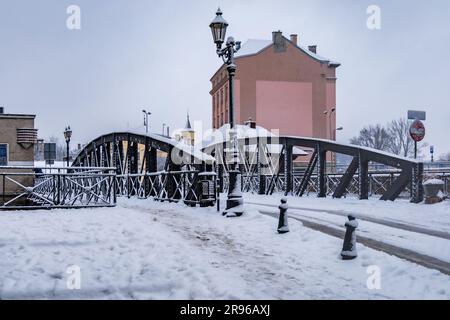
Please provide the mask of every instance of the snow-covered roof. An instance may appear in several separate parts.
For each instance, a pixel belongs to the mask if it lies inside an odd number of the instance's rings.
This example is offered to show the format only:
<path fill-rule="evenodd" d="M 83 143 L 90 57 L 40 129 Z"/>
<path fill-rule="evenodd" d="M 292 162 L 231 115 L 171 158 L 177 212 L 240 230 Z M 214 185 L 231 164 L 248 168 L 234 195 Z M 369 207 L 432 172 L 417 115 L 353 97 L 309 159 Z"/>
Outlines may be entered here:
<path fill-rule="evenodd" d="M 272 41 L 268 40 L 252 39 L 250 39 L 244 43 L 241 48 L 235 55 L 236 59 L 238 57 L 256 54 L 258 53 L 272 44 Z"/>
<path fill-rule="evenodd" d="M 238 58 L 257 54 L 264 50 L 273 44 L 272 40 L 250 39 L 244 43 L 241 48 L 236 54 L 235 57 Z M 284 39 L 290 43 L 295 46 L 303 52 L 319 62 L 328 63 L 329 66 L 338 66 L 341 64 L 338 62 L 336 62 L 321 56 L 311 51 L 307 48 L 292 42 L 290 40 L 283 36 Z"/>

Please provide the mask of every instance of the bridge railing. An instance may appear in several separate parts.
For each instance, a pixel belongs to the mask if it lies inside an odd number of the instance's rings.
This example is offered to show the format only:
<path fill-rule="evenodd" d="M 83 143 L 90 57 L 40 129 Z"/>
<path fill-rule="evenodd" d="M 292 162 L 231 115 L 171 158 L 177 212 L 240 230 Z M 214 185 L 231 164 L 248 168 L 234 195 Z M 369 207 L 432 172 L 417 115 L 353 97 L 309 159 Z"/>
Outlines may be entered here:
<path fill-rule="evenodd" d="M 8 166 L 10 167 L 0 167 L 0 210 L 5 210 L 55 208 L 106 207 L 115 206 L 116 202 L 115 179 L 115 168 L 105 167 L 48 168 L 44 167 Z"/>
<path fill-rule="evenodd" d="M 242 176 L 242 188 L 244 192 L 264 194 L 270 194 L 274 192 L 285 192 L 285 179 L 284 175 L 272 176 L 261 176 L 264 180 L 263 187 L 261 191 L 260 176 L 257 174 L 248 175 L 244 173 Z M 377 170 L 368 172 L 368 187 L 370 196 L 382 196 L 394 182 L 398 178 L 401 173 L 397 170 Z M 429 169 L 424 171 L 423 178 L 423 183 L 430 179 L 439 179 L 444 181 L 444 195 L 450 196 L 450 169 L 445 168 L 441 170 L 437 169 Z M 333 195 L 344 174 L 338 173 L 329 173 L 325 175 L 327 190 L 327 195 Z M 345 195 L 352 195 L 357 196 L 359 193 L 359 180 L 357 176 L 354 176 L 346 188 Z M 308 195 L 318 193 L 318 174 L 312 174 L 305 192 Z M 291 194 L 298 195 L 304 173 L 296 172 L 293 175 L 293 190 Z M 409 184 L 403 192 L 403 197 L 410 197 L 411 190 Z M 228 181 L 225 176 L 223 189 L 227 191 Z"/>
<path fill-rule="evenodd" d="M 137 197 L 142 199 L 151 198 L 160 201 L 177 202 L 182 201 L 188 205 L 194 206 L 198 204 L 201 206 L 213 206 L 217 198 L 216 191 L 217 182 L 215 172 L 201 172 L 197 170 L 188 170 L 184 171 L 163 171 L 150 173 L 130 174 L 116 175 L 116 188 L 118 196 Z"/>

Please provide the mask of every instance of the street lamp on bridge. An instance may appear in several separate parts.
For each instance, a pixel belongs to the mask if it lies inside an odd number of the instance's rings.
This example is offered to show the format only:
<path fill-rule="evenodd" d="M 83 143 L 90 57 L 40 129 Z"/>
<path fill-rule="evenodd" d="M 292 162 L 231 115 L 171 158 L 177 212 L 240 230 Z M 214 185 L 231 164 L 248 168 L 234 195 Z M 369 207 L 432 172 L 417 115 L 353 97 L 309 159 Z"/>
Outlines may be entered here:
<path fill-rule="evenodd" d="M 334 107 L 329 110 L 330 111 L 326 110 L 322 113 L 326 116 L 327 116 L 329 125 L 329 132 L 330 136 L 329 139 L 332 140 L 333 140 L 332 120 L 331 119 L 333 113 L 335 113 L 336 109 L 335 107 Z"/>
<path fill-rule="evenodd" d="M 216 53 L 223 61 L 226 64 L 228 73 L 229 103 L 229 108 L 230 138 L 231 146 L 230 150 L 231 156 L 231 162 L 229 166 L 229 182 L 228 195 L 226 209 L 223 214 L 229 217 L 241 216 L 244 213 L 243 200 L 241 189 L 241 174 L 239 166 L 239 161 L 237 133 L 235 129 L 234 116 L 234 86 L 233 84 L 236 71 L 236 66 L 234 62 L 234 54 L 241 48 L 241 41 L 235 41 L 233 37 L 228 37 L 224 48 L 222 48 L 225 39 L 226 31 L 228 24 L 222 16 L 222 12 L 219 7 L 216 13 L 216 16 L 210 24 L 214 43 L 216 44 Z"/>
<path fill-rule="evenodd" d="M 66 148 L 67 146 L 66 153 L 66 159 L 67 167 L 71 166 L 70 165 L 69 160 L 69 153 L 70 148 L 69 147 L 72 134 L 72 130 L 71 130 L 70 126 L 69 126 L 65 128 L 64 135 L 66 143 Z"/>
<path fill-rule="evenodd" d="M 146 129 L 146 133 L 148 133 L 148 128 L 149 124 L 148 119 L 149 115 L 151 115 L 151 112 L 147 112 L 144 108 L 142 111 L 144 114 L 144 125 Z"/>

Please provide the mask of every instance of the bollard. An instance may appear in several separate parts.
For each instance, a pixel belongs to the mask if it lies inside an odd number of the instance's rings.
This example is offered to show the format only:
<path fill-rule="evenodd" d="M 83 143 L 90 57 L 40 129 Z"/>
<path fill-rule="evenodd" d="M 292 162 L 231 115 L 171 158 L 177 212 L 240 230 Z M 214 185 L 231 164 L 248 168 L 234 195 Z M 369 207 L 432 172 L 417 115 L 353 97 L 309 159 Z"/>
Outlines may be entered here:
<path fill-rule="evenodd" d="M 356 243 L 356 233 L 355 231 L 358 226 L 358 223 L 356 219 L 353 215 L 348 215 L 348 221 L 345 223 L 346 231 L 344 239 L 343 250 L 342 248 L 341 256 L 343 260 L 351 260 L 356 258 L 357 256 Z"/>
<path fill-rule="evenodd" d="M 281 203 L 279 207 L 280 211 L 278 227 L 277 231 L 279 232 L 277 233 L 283 234 L 289 232 L 288 222 L 288 218 L 287 209 L 288 209 L 287 200 L 286 198 L 282 198 L 281 201 Z"/>

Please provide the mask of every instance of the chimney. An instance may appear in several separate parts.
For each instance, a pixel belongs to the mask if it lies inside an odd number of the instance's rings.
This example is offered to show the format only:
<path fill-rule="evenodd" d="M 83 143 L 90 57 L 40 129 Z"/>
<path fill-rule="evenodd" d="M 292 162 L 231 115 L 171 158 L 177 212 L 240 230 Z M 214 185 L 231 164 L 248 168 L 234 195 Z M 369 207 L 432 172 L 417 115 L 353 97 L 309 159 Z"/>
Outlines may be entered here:
<path fill-rule="evenodd" d="M 4 107 L 0 107 L 0 114 L 4 114 Z"/>
<path fill-rule="evenodd" d="M 272 39 L 274 46 L 274 50 L 276 53 L 285 52 L 287 47 L 285 39 L 283 36 L 281 31 L 279 30 L 277 31 L 272 32 Z"/>
<path fill-rule="evenodd" d="M 309 51 L 310 51 L 316 54 L 317 52 L 317 45 L 310 45 L 312 46 L 308 46 Z"/>
<path fill-rule="evenodd" d="M 273 43 L 276 43 L 280 41 L 278 40 L 280 40 L 282 36 L 282 32 L 279 30 L 277 31 L 273 31 L 272 34 L 272 39 Z"/>
<path fill-rule="evenodd" d="M 298 45 L 297 44 L 298 35 L 296 34 L 291 34 L 290 36 L 290 40 L 294 45 Z"/>

